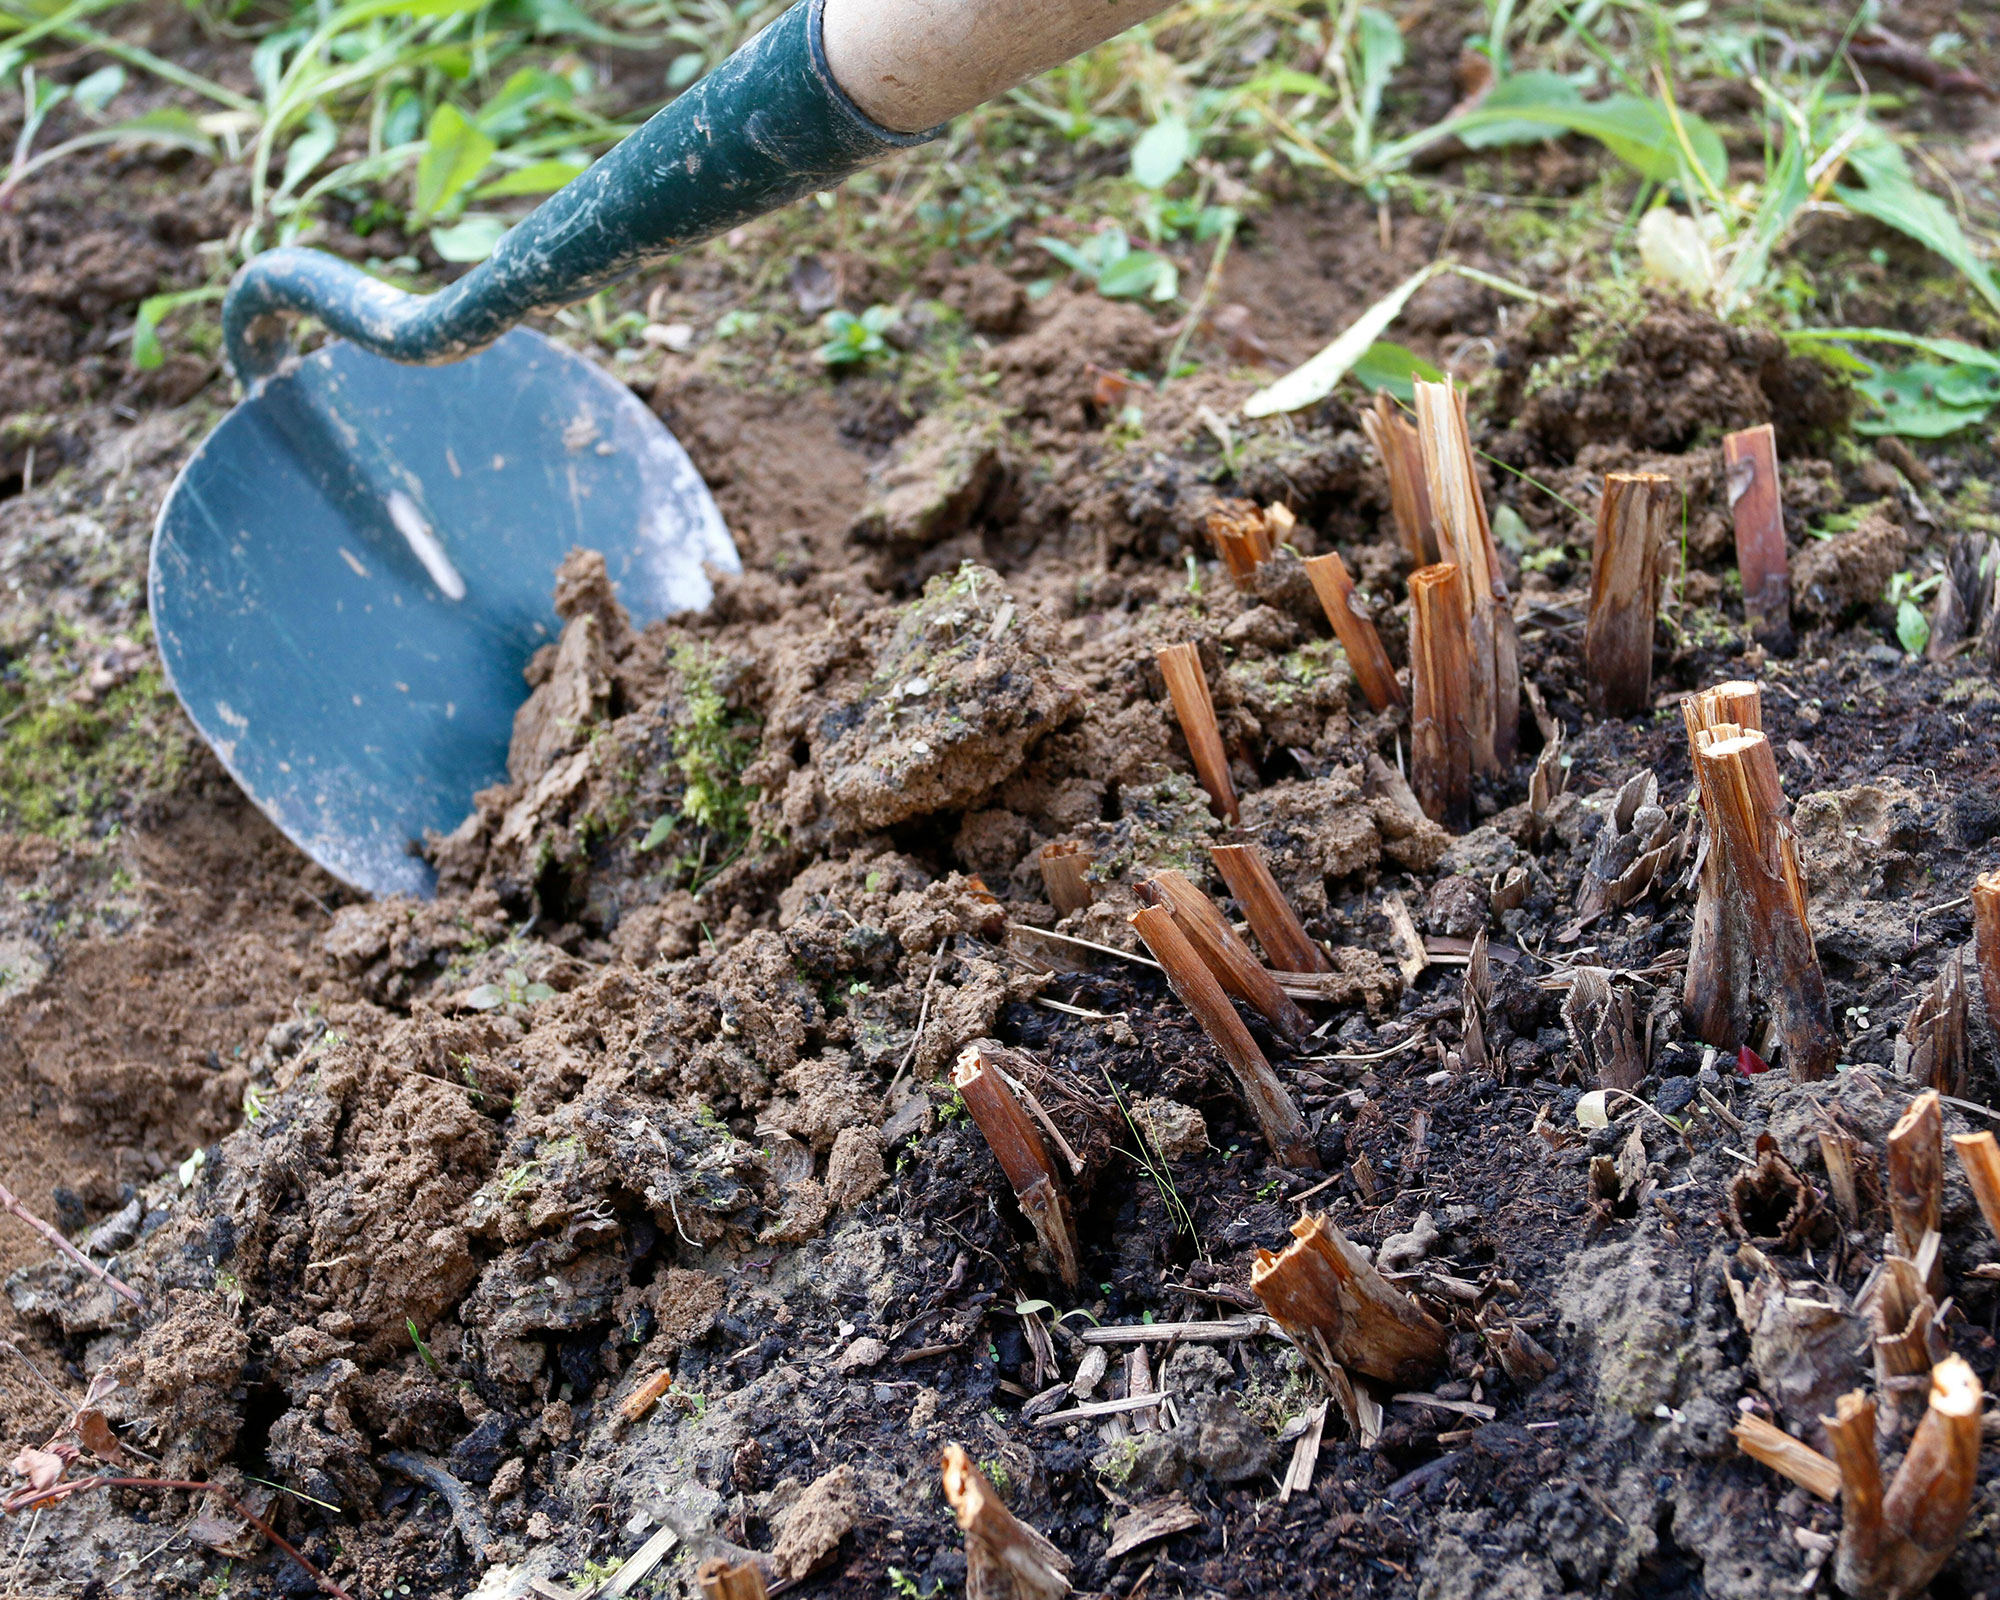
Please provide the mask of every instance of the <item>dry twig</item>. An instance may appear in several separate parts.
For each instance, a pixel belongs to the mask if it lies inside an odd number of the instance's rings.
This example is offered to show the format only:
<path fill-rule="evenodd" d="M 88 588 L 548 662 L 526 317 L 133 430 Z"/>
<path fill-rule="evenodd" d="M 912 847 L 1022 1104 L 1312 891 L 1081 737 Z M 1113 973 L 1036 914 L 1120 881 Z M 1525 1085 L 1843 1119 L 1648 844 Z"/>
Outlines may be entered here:
<path fill-rule="evenodd" d="M 1517 747 L 1521 691 L 1515 618 L 1474 469 L 1463 393 L 1451 384 L 1419 381 L 1415 385 L 1415 410 L 1425 470 L 1438 527 L 1440 561 L 1455 566 L 1466 622 L 1467 688 L 1465 706 L 1475 768 L 1496 776 L 1510 769 Z"/>
<path fill-rule="evenodd" d="M 1589 676 L 1605 710 L 1612 715 L 1632 715 L 1650 709 L 1654 634 L 1659 595 L 1661 550 L 1677 496 L 1672 480 L 1660 474 L 1610 474 L 1605 477 L 1594 538 L 1590 596 L 1583 651 Z"/>
<path fill-rule="evenodd" d="M 1378 711 L 1404 703 L 1404 697 L 1373 620 L 1357 605 L 1355 584 L 1339 553 L 1329 553 L 1307 559 L 1303 564 L 1357 680 L 1372 708 Z"/>
<path fill-rule="evenodd" d="M 1423 568 L 1411 575 L 1411 783 L 1425 815 L 1449 829 L 1463 832 L 1471 820 L 1470 780 L 1473 752 L 1470 727 L 1470 686 L 1465 603 L 1457 567 L 1447 562 Z"/>
<path fill-rule="evenodd" d="M 1362 427 L 1383 461 L 1389 485 L 1393 518 L 1414 569 L 1440 560 L 1436 526 L 1417 428 L 1404 419 L 1388 396 L 1378 392 L 1374 407 L 1361 413 Z"/>
<path fill-rule="evenodd" d="M 57 1230 L 26 1207 L 12 1191 L 0 1184 L 0 1208 L 12 1213 L 43 1237 L 60 1253 L 84 1269 L 119 1296 L 137 1308 L 143 1309 L 146 1303 L 140 1294 L 87 1257 Z"/>
<path fill-rule="evenodd" d="M 1274 969 L 1288 973 L 1320 973 L 1333 971 L 1333 964 L 1318 944 L 1310 938 L 1256 846 L 1247 844 L 1213 846 L 1210 856 Z"/>
<path fill-rule="evenodd" d="M 1136 887 L 1142 903 L 1164 905 L 1214 976 L 1232 996 L 1257 1010 L 1292 1047 L 1303 1048 L 1311 1029 L 1310 1020 L 1248 948 L 1210 898 L 1181 872 L 1164 868 Z"/>
<path fill-rule="evenodd" d="M 1308 1127 L 1284 1086 L 1270 1066 L 1221 987 L 1169 910 L 1151 905 L 1131 915 L 1129 921 L 1158 960 L 1175 994 L 1190 1009 L 1232 1070 L 1247 1103 L 1274 1154 L 1287 1166 L 1316 1168 L 1318 1164 Z"/>
<path fill-rule="evenodd" d="M 1239 806 L 1197 645 L 1185 643 L 1162 648 L 1157 659 L 1187 743 L 1198 778 L 1218 812 L 1233 824 L 1239 819 Z"/>
<path fill-rule="evenodd" d="M 991 1040 L 970 1044 L 957 1059 L 951 1080 L 1003 1169 L 1055 1272 L 1073 1290 L 1080 1281 L 1080 1251 L 1064 1183 L 1038 1130 L 1003 1078 L 1003 1059 L 1009 1052 Z"/>

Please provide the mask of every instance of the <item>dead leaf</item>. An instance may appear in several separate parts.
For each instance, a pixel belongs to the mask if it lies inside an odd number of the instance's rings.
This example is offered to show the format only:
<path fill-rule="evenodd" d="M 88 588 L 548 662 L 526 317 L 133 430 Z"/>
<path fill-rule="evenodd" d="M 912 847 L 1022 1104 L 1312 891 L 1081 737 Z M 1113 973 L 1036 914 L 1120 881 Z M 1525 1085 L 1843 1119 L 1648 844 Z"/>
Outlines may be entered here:
<path fill-rule="evenodd" d="M 54 1452 L 34 1449 L 23 1449 L 11 1462 L 11 1469 L 15 1476 L 25 1479 L 30 1489 L 38 1493 L 52 1487 L 61 1480 L 67 1464 L 62 1456 Z"/>
<path fill-rule="evenodd" d="M 114 1431 L 103 1413 L 94 1409 L 79 1411 L 76 1422 L 76 1431 L 84 1446 L 91 1454 L 115 1466 L 124 1467 L 130 1463 Z"/>

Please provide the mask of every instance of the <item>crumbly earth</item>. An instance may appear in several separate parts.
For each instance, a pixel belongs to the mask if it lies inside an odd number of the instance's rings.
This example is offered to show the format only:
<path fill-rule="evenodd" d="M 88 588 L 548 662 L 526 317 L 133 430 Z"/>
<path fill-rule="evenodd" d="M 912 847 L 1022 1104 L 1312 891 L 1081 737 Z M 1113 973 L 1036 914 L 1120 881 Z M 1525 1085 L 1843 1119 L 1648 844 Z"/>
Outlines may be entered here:
<path fill-rule="evenodd" d="M 1921 992 L 1970 949 L 1969 879 L 2000 862 L 2000 695 L 1983 652 L 1916 661 L 1896 645 L 1886 580 L 1989 518 L 1992 446 L 1870 451 L 1845 430 L 1852 396 L 1826 367 L 1665 297 L 1522 311 L 1452 279 L 1412 303 L 1413 342 L 1431 357 L 1487 342 L 1472 409 L 1489 501 L 1517 515 L 1522 664 L 1549 717 L 1457 838 L 1397 802 L 1408 719 L 1367 709 L 1298 559 L 1339 548 L 1371 594 L 1398 663 L 1407 627 L 1386 487 L 1345 393 L 1280 424 L 1240 419 L 1264 371 L 1205 332 L 1201 373 L 1159 382 L 1174 330 L 1147 310 L 1065 286 L 1032 300 L 1026 257 L 931 261 L 919 288 L 965 330 L 966 393 L 763 369 L 717 341 L 623 369 L 695 456 L 745 558 L 707 613 L 633 630 L 590 551 L 549 574 L 564 632 L 529 665 L 506 781 L 429 844 L 439 898 L 368 903 L 306 862 L 251 809 L 178 717 L 144 627 L 145 533 L 176 464 L 229 399 L 209 357 L 137 378 L 103 348 L 105 314 L 197 274 L 194 244 L 225 233 L 242 202 L 223 182 L 121 156 L 34 181 L 0 224 L 17 247 L 0 278 L 7 409 L 54 420 L 1 455 L 0 563 L 18 603 L 5 622 L 1 737 L 0 1076 L 8 1184 L 146 1297 L 137 1313 L 9 1221 L 0 1235 L 0 1415 L 17 1447 L 50 1439 L 89 1386 L 142 1472 L 221 1483 L 354 1595 L 511 1597 L 584 1588 L 667 1527 L 676 1547 L 632 1592 L 685 1595 L 700 1556 L 754 1551 L 802 1595 L 952 1594 L 966 1574 L 936 1464 L 952 1441 L 1074 1562 L 1077 1590 L 1100 1595 L 1767 1596 L 1799 1592 L 1839 1514 L 1737 1455 L 1727 1429 L 1749 1407 L 1809 1434 L 1825 1395 L 1762 1327 L 1771 1273 L 1834 1307 L 1837 1355 L 1866 1337 L 1851 1304 L 1881 1251 L 1881 1140 L 1914 1091 L 1899 1036 Z M 1686 852 L 1620 908 L 1582 916 L 1585 882 L 1692 828 L 1681 693 L 1755 675 L 1797 827 L 1844 1066 L 1824 1085 L 1741 1072 L 1684 1035 L 1678 998 L 1692 902 Z M 1382 1437 L 1364 1449 L 1331 1413 L 1309 1490 L 1277 1493 L 1318 1382 L 1278 1339 L 1152 1347 L 1161 1411 L 1043 1425 L 1026 1403 L 1060 1381 L 1118 1399 L 1131 1373 L 1093 1327 L 1240 1313 L 1256 1247 L 1281 1248 L 1302 1209 L 1329 1214 L 1449 1326 L 1449 1357 L 1419 1398 L 1387 1388 Z M 1216 1050 L 1136 951 L 1134 883 L 1171 865 L 1226 899 L 1207 847 L 1252 839 L 1339 972 L 1304 1051 L 1247 1021 L 1309 1120 L 1319 1171 L 1275 1164 Z M 217 1498 L 113 1489 L 1 1529 L 12 1587 L 31 1595 L 308 1595 L 313 1581 Z M 1257 219 L 1221 283 L 1280 361 L 1306 354 L 1440 245 L 1441 219 L 1401 214 L 1383 252 L 1372 205 L 1309 192 Z M 1591 501 L 1606 470 L 1667 471 L 1689 498 L 1657 637 L 1654 712 L 1600 719 L 1580 658 Z M 999 1167 L 948 1086 L 950 1062 L 981 1037 L 1027 1053 L 1030 1086 L 1071 1149 L 1083 1282 L 1052 1279 Z M 1779 660 L 1749 642 L 1735 585 L 1719 434 L 1765 420 L 1779 429 L 1800 649 Z M 1864 1214 L 1775 1238 L 1733 1196 L 1764 1138 L 1823 1194 L 1825 1129 L 1860 1148 Z M 1562 1008 L 1576 966 L 1602 968 L 1634 1017 L 1645 1070 L 1604 1128 L 1578 1120 L 1593 1068 Z M 1971 1270 L 1997 1253 L 1954 1171 L 1943 1217 L 1948 1342 L 1994 1385 L 2000 1284 Z M 1232 834 L 1198 787 L 1154 655 L 1198 644 L 1243 808 Z M 1204 515 L 1224 495 L 1288 505 L 1296 541 L 1239 589 L 1209 556 Z M 1936 1592 L 2000 1596 L 2000 1460 L 1989 1443 L 1968 1534 Z M 696 323 L 748 292 L 728 259 L 698 254 L 630 291 Z M 1061 839 L 1090 850 L 1096 903 L 1059 918 L 1037 852 Z M 1494 959 L 1482 1061 L 1464 1038 L 1462 942 L 1484 927 Z M 1971 983 L 1966 1102 L 2000 1102 L 1994 1022 Z M 1568 786 L 1539 824 L 1526 805 L 1534 758 L 1559 724 Z M 1177 1530 L 1112 1556 L 1119 1517 L 1172 1496 Z M 1406 910 L 1438 957 L 1406 983 L 1394 923 Z M 1650 810 L 1615 802 L 1651 772 Z"/>

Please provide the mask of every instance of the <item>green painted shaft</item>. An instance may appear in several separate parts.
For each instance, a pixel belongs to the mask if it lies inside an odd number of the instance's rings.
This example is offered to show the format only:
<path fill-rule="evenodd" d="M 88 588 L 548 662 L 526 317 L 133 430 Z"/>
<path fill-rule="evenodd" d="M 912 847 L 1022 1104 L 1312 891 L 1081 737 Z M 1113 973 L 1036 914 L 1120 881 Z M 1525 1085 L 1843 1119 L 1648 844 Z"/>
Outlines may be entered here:
<path fill-rule="evenodd" d="M 855 106 L 827 67 L 821 29 L 824 0 L 802 0 L 505 235 L 487 260 L 442 291 L 426 296 L 399 291 L 325 252 L 289 247 L 263 253 L 240 269 L 224 306 L 223 324 L 231 368 L 247 389 L 276 369 L 289 352 L 288 317 L 306 313 L 366 350 L 404 363 L 449 363 L 484 348 L 525 316 L 576 302 L 646 265 L 839 181 L 877 159 L 936 137 L 936 130 L 909 135 L 880 127 Z"/>

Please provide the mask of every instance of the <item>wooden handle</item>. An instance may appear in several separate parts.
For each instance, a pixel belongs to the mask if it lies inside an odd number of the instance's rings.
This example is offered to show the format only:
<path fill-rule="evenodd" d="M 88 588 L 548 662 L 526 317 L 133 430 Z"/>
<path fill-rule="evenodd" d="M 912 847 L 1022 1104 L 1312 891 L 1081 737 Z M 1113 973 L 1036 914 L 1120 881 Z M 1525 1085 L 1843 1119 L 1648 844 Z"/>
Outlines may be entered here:
<path fill-rule="evenodd" d="M 890 130 L 909 133 L 930 129 L 1166 9 L 1169 0 L 826 0 L 822 25 L 827 62 L 837 82 L 869 117 Z"/>

